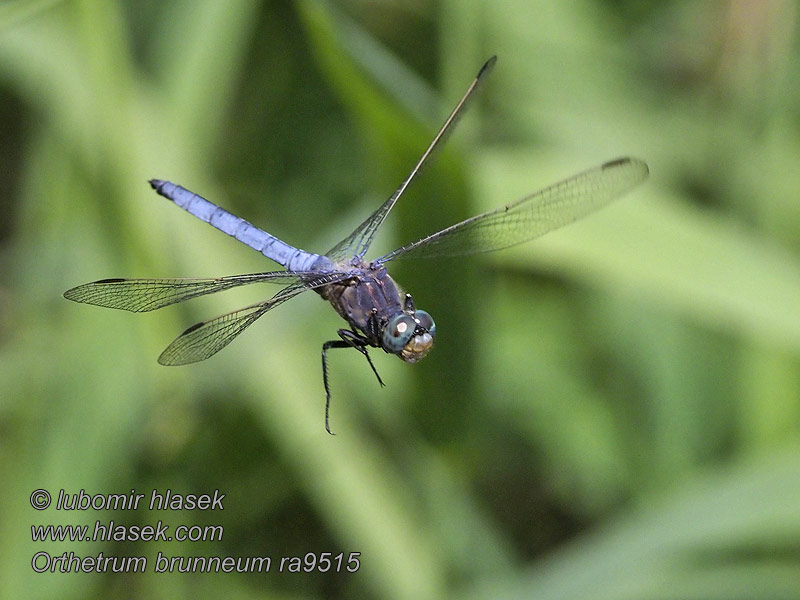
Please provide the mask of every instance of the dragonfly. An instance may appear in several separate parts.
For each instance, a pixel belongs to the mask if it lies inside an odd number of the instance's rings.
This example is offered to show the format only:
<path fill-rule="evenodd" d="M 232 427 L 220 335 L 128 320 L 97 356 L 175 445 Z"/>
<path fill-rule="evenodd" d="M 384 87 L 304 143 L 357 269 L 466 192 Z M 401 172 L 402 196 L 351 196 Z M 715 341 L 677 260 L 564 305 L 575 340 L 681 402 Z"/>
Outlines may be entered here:
<path fill-rule="evenodd" d="M 404 293 L 385 268 L 391 260 L 462 256 L 499 250 L 526 242 L 579 219 L 609 204 L 645 180 L 650 170 L 645 162 L 632 157 L 616 158 L 498 208 L 467 219 L 369 261 L 364 258 L 376 235 L 394 206 L 425 165 L 445 141 L 496 63 L 495 55 L 484 64 L 427 148 L 395 192 L 354 230 L 324 254 L 309 253 L 283 241 L 187 189 L 169 181 L 154 179 L 148 182 L 156 192 L 194 216 L 252 248 L 282 266 L 283 270 L 210 278 L 111 278 L 80 285 L 63 293 L 67 300 L 135 312 L 144 312 L 240 286 L 266 282 L 284 286 L 267 300 L 194 324 L 169 344 L 157 360 L 161 365 L 182 365 L 204 360 L 217 353 L 267 312 L 309 289 L 328 301 L 349 326 L 338 329 L 338 338 L 324 342 L 321 350 L 323 383 L 325 392 L 325 430 L 331 434 L 330 419 L 331 392 L 328 375 L 328 350 L 349 347 L 363 354 L 381 386 L 385 385 L 371 359 L 368 348 L 378 348 L 408 363 L 416 363 L 428 354 L 434 345 L 436 327 L 432 315 L 416 307 L 411 293 Z"/>

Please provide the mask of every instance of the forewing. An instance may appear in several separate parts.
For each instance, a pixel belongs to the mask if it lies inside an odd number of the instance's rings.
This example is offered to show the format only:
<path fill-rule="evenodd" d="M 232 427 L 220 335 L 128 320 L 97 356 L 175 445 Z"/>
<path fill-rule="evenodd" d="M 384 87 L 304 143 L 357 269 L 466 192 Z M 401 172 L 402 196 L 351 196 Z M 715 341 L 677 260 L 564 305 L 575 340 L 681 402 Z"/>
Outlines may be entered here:
<path fill-rule="evenodd" d="M 443 144 L 452 132 L 459 119 L 464 112 L 495 64 L 497 56 L 492 56 L 483 66 L 463 96 L 412 170 L 396 191 L 373 213 L 363 222 L 347 237 L 325 254 L 334 261 L 364 256 L 372 242 L 376 233 L 397 201 L 421 170 L 424 165 Z"/>
<path fill-rule="evenodd" d="M 186 330 L 179 336 L 163 351 L 158 360 L 160 364 L 169 366 L 182 365 L 205 360 L 222 349 L 266 312 L 307 289 L 302 283 L 297 283 L 282 290 L 267 301 L 221 315 L 213 319 L 196 324 Z"/>
<path fill-rule="evenodd" d="M 65 292 L 64 297 L 72 301 L 135 312 L 146 312 L 196 297 L 252 283 L 265 282 L 281 284 L 291 284 L 304 277 L 317 277 L 319 273 L 275 271 L 262 273 L 238 275 L 216 278 L 129 279 L 106 279 L 78 286 Z"/>
<path fill-rule="evenodd" d="M 498 209 L 475 216 L 396 250 L 380 258 L 375 262 L 383 263 L 396 258 L 421 258 L 455 256 L 487 252 L 502 249 L 528 241 L 575 221 L 605 206 L 646 179 L 649 171 L 645 162 L 632 158 L 620 158 L 586 171 Z"/>

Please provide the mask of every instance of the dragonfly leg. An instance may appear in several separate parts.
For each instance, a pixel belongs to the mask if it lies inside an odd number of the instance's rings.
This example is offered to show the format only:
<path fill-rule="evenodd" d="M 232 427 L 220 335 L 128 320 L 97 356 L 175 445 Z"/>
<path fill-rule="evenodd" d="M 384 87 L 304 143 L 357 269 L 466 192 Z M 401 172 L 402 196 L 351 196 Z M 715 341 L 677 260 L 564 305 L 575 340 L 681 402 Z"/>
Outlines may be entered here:
<path fill-rule="evenodd" d="M 322 347 L 322 365 L 324 386 L 326 394 L 325 417 L 325 427 L 327 432 L 332 435 L 336 435 L 331 430 L 329 424 L 329 410 L 331 397 L 328 377 L 327 360 L 327 350 L 334 348 L 347 348 L 351 345 L 341 340 L 332 340 L 324 343 Z"/>
<path fill-rule="evenodd" d="M 385 385 L 373 364 L 366 348 L 367 344 L 367 340 L 352 330 L 341 329 L 337 331 L 341 339 L 328 341 L 323 344 L 322 349 L 322 358 L 323 380 L 326 394 L 325 423 L 326 430 L 329 434 L 334 435 L 329 426 L 330 390 L 327 365 L 327 350 L 334 348 L 354 348 L 363 354 L 366 358 L 373 372 L 376 376 L 381 386 Z"/>
<path fill-rule="evenodd" d="M 367 329 L 368 339 L 380 340 L 380 329 L 377 314 L 377 308 L 373 308 L 367 322 Z"/>
<path fill-rule="evenodd" d="M 404 304 L 404 312 L 408 314 L 413 314 L 415 311 L 415 307 L 414 303 L 413 298 L 410 293 L 407 293 L 405 297 Z"/>
<path fill-rule="evenodd" d="M 382 387 L 386 387 L 372 362 L 367 350 L 367 339 L 353 331 L 344 329 L 337 330 L 337 332 L 344 342 L 349 346 L 353 347 L 364 355 L 368 362 L 379 383 Z"/>

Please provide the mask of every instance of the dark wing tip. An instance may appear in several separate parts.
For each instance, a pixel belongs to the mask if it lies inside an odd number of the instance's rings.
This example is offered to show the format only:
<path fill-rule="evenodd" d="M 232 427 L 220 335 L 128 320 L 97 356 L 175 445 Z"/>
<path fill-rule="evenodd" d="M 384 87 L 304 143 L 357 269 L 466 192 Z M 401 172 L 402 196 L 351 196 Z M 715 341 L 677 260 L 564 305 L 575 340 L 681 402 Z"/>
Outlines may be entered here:
<path fill-rule="evenodd" d="M 108 284 L 126 281 L 124 278 L 110 278 L 96 281 L 71 288 L 62 294 L 64 298 L 78 302 L 82 302 L 86 301 L 81 297 L 81 293 L 90 286 L 101 284 Z"/>
<path fill-rule="evenodd" d="M 181 335 L 181 336 L 186 335 L 198 329 L 207 323 L 204 321 L 195 324 L 186 329 Z"/>
<path fill-rule="evenodd" d="M 497 60 L 497 56 L 493 55 L 486 61 L 479 71 L 477 77 L 479 79 L 484 76 L 488 74 L 494 66 Z"/>
<path fill-rule="evenodd" d="M 608 161 L 602 164 L 601 168 L 605 170 L 606 169 L 615 167 L 630 163 L 631 159 L 628 157 L 623 157 Z"/>
<path fill-rule="evenodd" d="M 206 325 L 209 321 L 202 321 L 189 327 L 182 333 L 169 345 L 162 352 L 158 358 L 158 363 L 164 366 L 179 366 L 198 362 L 209 356 L 202 358 L 181 356 L 179 351 L 177 355 L 175 355 L 173 346 L 185 336 Z"/>
<path fill-rule="evenodd" d="M 613 168 L 626 165 L 638 165 L 644 172 L 645 176 L 649 175 L 649 166 L 644 161 L 630 157 L 623 157 L 615 159 L 606 162 L 601 165 L 602 170 Z"/>

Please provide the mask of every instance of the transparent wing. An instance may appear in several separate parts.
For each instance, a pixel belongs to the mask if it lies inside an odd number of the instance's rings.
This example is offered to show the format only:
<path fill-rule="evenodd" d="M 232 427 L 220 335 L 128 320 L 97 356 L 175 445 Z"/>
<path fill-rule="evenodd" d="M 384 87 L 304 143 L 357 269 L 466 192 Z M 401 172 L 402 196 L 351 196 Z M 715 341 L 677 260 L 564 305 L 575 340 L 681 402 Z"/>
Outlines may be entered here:
<path fill-rule="evenodd" d="M 106 279 L 78 286 L 65 292 L 64 297 L 72 301 L 135 312 L 146 312 L 203 295 L 209 294 L 252 283 L 265 282 L 281 284 L 292 284 L 301 279 L 313 281 L 321 275 L 317 272 L 297 272 L 276 271 L 251 274 L 238 275 L 216 278 L 131 279 Z"/>
<path fill-rule="evenodd" d="M 466 255 L 502 249 L 528 241 L 555 229 L 575 221 L 608 204 L 645 180 L 649 172 L 648 166 L 643 161 L 632 158 L 620 158 L 591 169 L 495 210 L 475 216 L 391 252 L 374 262 L 382 263 L 398 258 L 422 258 Z"/>
<path fill-rule="evenodd" d="M 238 335 L 269 310 L 289 297 L 277 302 L 269 301 L 257 304 L 222 315 L 208 321 L 198 323 L 189 328 L 167 346 L 158 359 L 159 364 L 170 366 L 182 365 L 205 360 L 226 346 Z M 294 295 L 303 291 L 303 287 L 299 285 Z"/>
<path fill-rule="evenodd" d="M 160 364 L 170 366 L 187 364 L 204 360 L 218 352 L 266 312 L 299 294 L 307 290 L 347 278 L 348 273 L 333 273 L 319 276 L 314 280 L 294 283 L 275 294 L 270 300 L 243 308 L 194 325 L 180 335 L 163 351 L 158 360 Z"/>
<path fill-rule="evenodd" d="M 334 261 L 349 259 L 355 256 L 362 258 L 371 244 L 377 231 L 380 227 L 397 201 L 437 149 L 441 147 L 452 132 L 459 119 L 492 69 L 496 61 L 496 56 L 492 56 L 482 67 L 464 95 L 453 110 L 422 156 L 406 178 L 388 200 L 386 201 L 348 236 L 325 254 Z"/>

